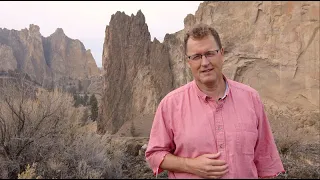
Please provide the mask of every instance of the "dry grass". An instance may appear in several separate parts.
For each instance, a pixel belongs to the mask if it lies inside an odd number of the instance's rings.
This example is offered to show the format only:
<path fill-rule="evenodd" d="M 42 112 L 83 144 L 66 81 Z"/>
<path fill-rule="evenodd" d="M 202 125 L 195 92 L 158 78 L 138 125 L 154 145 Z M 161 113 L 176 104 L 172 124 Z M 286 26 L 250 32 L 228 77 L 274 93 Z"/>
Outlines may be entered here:
<path fill-rule="evenodd" d="M 6 86 L 2 86 L 0 96 L 1 101 L 0 110 L 0 178 L 12 178 L 41 177 L 46 179 L 59 178 L 69 178 L 76 179 L 89 178 L 93 179 L 115 177 L 121 177 L 116 175 L 117 171 L 111 163 L 104 144 L 99 136 L 94 133 L 89 133 L 83 130 L 83 125 L 89 123 L 84 121 L 83 107 L 78 109 L 73 107 L 73 100 L 71 95 L 55 90 L 52 92 L 44 91 L 39 91 L 35 96 L 33 89 L 26 86 L 19 86 L 19 84 L 7 84 Z M 34 163 L 38 166 L 27 166 Z"/>
<path fill-rule="evenodd" d="M 312 110 L 305 110 L 300 107 L 295 107 L 285 106 L 279 107 L 275 105 L 267 104 L 266 108 L 275 139 L 284 167 L 287 172 L 276 178 L 305 178 L 309 179 L 311 178 L 320 179 L 320 146 L 319 141 L 320 127 L 320 123 L 319 119 L 320 115 L 318 110 L 310 111 Z"/>
<path fill-rule="evenodd" d="M 281 153 L 281 158 L 284 165 L 286 172 L 285 174 L 281 174 L 278 178 L 293 179 L 320 179 L 320 155 L 319 151 L 320 147 L 320 144 L 309 144 L 307 145 L 297 144 L 288 149 L 285 153 Z"/>

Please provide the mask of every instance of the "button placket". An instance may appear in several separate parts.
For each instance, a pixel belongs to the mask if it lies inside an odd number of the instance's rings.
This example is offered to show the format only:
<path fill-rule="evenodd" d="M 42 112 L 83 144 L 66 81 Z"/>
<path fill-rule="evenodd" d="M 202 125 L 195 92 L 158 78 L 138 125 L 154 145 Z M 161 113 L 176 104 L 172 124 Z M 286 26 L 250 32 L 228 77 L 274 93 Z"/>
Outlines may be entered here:
<path fill-rule="evenodd" d="M 215 132 L 215 124 L 214 120 L 215 112 L 214 105 L 213 107 L 212 102 L 205 100 L 204 103 L 205 103 L 205 107 L 204 107 L 206 110 L 207 118 L 208 116 L 209 120 L 208 122 L 213 136 L 212 140 L 213 142 L 216 141 Z M 216 144 L 213 144 L 213 146 L 216 146 Z M 219 150 L 217 149 L 216 149 L 217 151 Z"/>
<path fill-rule="evenodd" d="M 223 126 L 222 125 L 218 125 L 216 129 L 218 133 L 219 132 L 223 130 Z"/>
<path fill-rule="evenodd" d="M 222 116 L 222 112 L 221 110 L 222 106 L 218 106 L 215 113 L 215 123 L 216 137 L 217 147 L 219 152 L 224 152 L 221 154 L 221 158 L 226 160 L 226 156 L 225 151 L 226 153 L 225 142 L 225 135 L 223 121 Z"/>
<path fill-rule="evenodd" d="M 211 116 L 213 116 L 214 122 L 213 126 L 211 125 L 213 132 L 214 130 L 216 144 L 217 150 L 218 152 L 222 152 L 221 154 L 221 158 L 226 160 L 227 156 L 226 158 L 225 138 L 225 135 L 223 122 L 222 115 L 222 106 L 221 102 L 215 102 L 218 104 L 213 104 L 213 102 L 209 103 L 211 102 L 206 101 L 206 104 L 210 106 L 211 112 L 210 110 Z"/>

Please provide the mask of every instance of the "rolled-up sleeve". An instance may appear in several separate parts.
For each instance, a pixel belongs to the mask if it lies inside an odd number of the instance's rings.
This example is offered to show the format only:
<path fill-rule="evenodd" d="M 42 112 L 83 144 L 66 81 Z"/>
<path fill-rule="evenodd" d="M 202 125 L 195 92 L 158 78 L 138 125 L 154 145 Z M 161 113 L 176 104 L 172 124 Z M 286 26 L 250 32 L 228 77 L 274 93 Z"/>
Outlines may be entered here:
<path fill-rule="evenodd" d="M 168 153 L 172 153 L 173 149 L 174 149 L 173 136 L 172 127 L 170 121 L 171 121 L 170 112 L 170 107 L 168 107 L 165 99 L 163 99 L 159 104 L 159 105 L 156 112 L 150 133 L 150 137 L 147 148 L 146 153 L 145 151 L 146 160 L 148 163 L 154 174 L 155 176 L 164 170 L 160 168 L 160 166 L 164 158 Z"/>
<path fill-rule="evenodd" d="M 277 149 L 271 129 L 270 125 L 265 112 L 264 107 L 258 94 L 256 93 L 253 97 L 254 104 L 256 113 L 258 120 L 258 138 L 255 149 L 255 154 L 254 161 L 256 165 L 259 178 L 260 177 L 272 177 L 276 176 L 280 173 L 286 172 L 285 171 Z"/>

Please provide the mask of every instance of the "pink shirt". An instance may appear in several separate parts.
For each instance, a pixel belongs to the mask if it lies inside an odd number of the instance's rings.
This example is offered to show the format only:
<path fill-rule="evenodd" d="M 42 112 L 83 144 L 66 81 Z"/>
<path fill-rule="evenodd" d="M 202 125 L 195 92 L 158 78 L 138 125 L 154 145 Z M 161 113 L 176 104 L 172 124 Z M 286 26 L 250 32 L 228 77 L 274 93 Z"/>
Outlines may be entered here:
<path fill-rule="evenodd" d="M 181 157 L 196 157 L 203 154 L 221 152 L 221 156 L 217 159 L 222 159 L 227 162 L 229 172 L 221 178 L 252 178 L 276 176 L 279 172 L 285 172 L 276 147 L 270 126 L 265 113 L 264 108 L 257 91 L 250 87 L 228 79 L 227 82 L 228 87 L 224 98 L 220 99 L 218 103 L 204 94 L 193 81 L 171 92 L 162 99 L 156 112 L 150 135 L 148 146 L 145 154 L 146 158 L 155 175 L 163 171 L 159 166 L 163 160 L 165 155 L 169 153 Z M 186 173 L 168 172 L 169 178 L 198 178 L 200 177 Z"/>

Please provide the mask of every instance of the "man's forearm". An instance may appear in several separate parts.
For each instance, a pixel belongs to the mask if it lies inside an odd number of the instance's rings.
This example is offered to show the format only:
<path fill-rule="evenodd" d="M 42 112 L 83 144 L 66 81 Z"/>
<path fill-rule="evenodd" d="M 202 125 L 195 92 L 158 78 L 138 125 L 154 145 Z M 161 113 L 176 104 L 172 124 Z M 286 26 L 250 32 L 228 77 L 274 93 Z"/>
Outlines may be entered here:
<path fill-rule="evenodd" d="M 163 161 L 160 166 L 162 169 L 167 170 L 173 172 L 182 172 L 191 173 L 190 162 L 190 160 L 192 159 L 188 158 L 179 157 L 169 153 L 169 154 L 166 155 Z"/>

